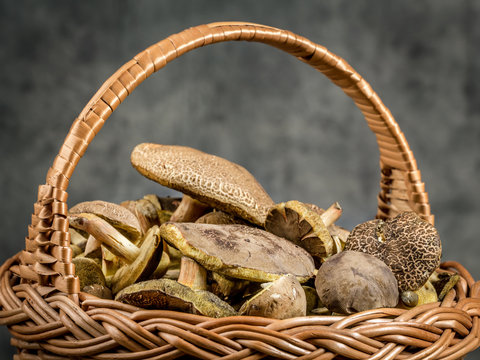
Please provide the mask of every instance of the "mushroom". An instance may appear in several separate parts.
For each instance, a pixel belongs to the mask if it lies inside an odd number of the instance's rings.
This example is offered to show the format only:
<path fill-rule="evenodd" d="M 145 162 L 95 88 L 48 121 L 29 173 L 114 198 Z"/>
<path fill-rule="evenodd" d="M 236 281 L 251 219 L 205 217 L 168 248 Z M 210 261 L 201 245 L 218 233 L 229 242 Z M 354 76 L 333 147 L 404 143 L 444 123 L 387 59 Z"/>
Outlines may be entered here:
<path fill-rule="evenodd" d="M 126 208 L 132 212 L 137 218 L 141 228 L 142 233 L 146 233 L 151 226 L 157 225 L 161 225 L 159 217 L 159 213 L 156 208 L 154 204 L 150 201 L 144 198 L 137 200 L 131 200 L 125 201 L 120 204 L 121 206 Z"/>
<path fill-rule="evenodd" d="M 107 221 L 125 236 L 134 242 L 143 235 L 140 224 L 134 213 L 124 207 L 114 203 L 98 200 L 94 201 L 91 201 L 79 203 L 69 209 L 69 214 L 74 215 L 84 213 L 88 213 L 96 215 Z"/>
<path fill-rule="evenodd" d="M 402 212 L 394 218 L 383 221 L 379 219 L 365 222 L 355 227 L 349 236 L 345 246 L 345 250 L 359 251 L 374 255 L 388 265 L 397 279 L 400 292 L 408 290 L 415 291 L 425 284 L 429 277 L 440 264 L 441 250 L 441 244 L 439 236 L 435 228 L 430 223 L 420 218 L 415 212 Z"/>
<path fill-rule="evenodd" d="M 344 251 L 340 253 L 332 256 L 322 264 L 317 273 L 315 283 L 316 289 L 321 303 L 331 311 L 336 313 L 347 314 L 378 308 L 387 307 L 396 307 L 399 295 L 397 280 L 388 266 L 380 260 L 372 255 L 360 252 L 350 251 Z"/>
<path fill-rule="evenodd" d="M 435 289 L 439 299 L 441 302 L 447 294 L 456 284 L 459 281 L 460 277 L 458 274 L 445 271 L 438 269 L 431 274 L 429 281 Z"/>
<path fill-rule="evenodd" d="M 334 204 L 321 214 L 314 210 L 308 205 L 295 200 L 282 203 L 276 205 L 269 210 L 265 223 L 265 229 L 270 232 L 276 235 L 287 239 L 308 251 L 312 256 L 318 266 L 330 256 L 342 250 L 341 246 L 335 244 L 327 228 L 329 226 L 340 217 L 342 210 L 338 203 Z"/>
<path fill-rule="evenodd" d="M 95 215 L 86 213 L 81 214 L 71 215 L 68 217 L 70 224 L 87 232 L 93 236 L 105 246 L 110 251 L 114 254 L 124 259 L 128 264 L 120 268 L 111 279 L 112 292 L 115 293 L 127 286 L 137 281 L 140 281 L 148 277 L 157 267 L 164 247 L 160 246 L 159 227 L 154 225 L 145 235 L 140 248 L 136 246 L 106 221 Z"/>
<path fill-rule="evenodd" d="M 195 290 L 207 290 L 207 273 L 206 269 L 201 266 L 194 260 L 188 257 L 184 256 L 181 259 L 180 271 L 178 279 L 178 282 Z"/>
<path fill-rule="evenodd" d="M 163 185 L 179 191 L 206 204 L 223 211 L 234 214 L 255 224 L 262 226 L 269 208 L 275 204 L 263 188 L 246 169 L 225 159 L 192 148 L 181 146 L 172 146 L 153 144 L 141 144 L 136 146 L 131 155 L 131 162 L 138 171 L 146 177 Z"/>
<path fill-rule="evenodd" d="M 184 195 L 179 205 L 170 217 L 170 221 L 175 222 L 194 222 L 212 208 L 210 206 L 192 198 L 188 195 Z"/>
<path fill-rule="evenodd" d="M 228 304 L 208 291 L 195 291 L 187 286 L 183 285 L 176 281 L 168 279 L 158 279 L 140 282 L 129 286 L 122 290 L 116 295 L 115 300 L 123 302 L 132 305 L 148 309 L 164 309 L 175 310 L 190 313 L 203 315 L 216 318 L 237 315 L 236 311 Z"/>
<path fill-rule="evenodd" d="M 306 315 L 307 303 L 305 293 L 295 276 L 287 274 L 272 282 L 262 284 L 263 289 L 243 304 L 239 311 L 239 315 L 258 316 L 279 319 L 284 319 Z"/>
<path fill-rule="evenodd" d="M 223 225 L 188 223 L 166 223 L 161 226 L 160 233 L 162 238 L 171 245 L 176 248 L 184 255 L 193 259 L 208 270 L 217 272 L 221 274 L 235 278 L 258 282 L 266 282 L 273 281 L 286 274 L 293 274 L 300 282 L 304 282 L 313 276 L 315 268 L 312 258 L 306 251 L 287 240 L 260 229 L 242 225 Z"/>
<path fill-rule="evenodd" d="M 72 263 L 75 267 L 75 275 L 79 278 L 81 291 L 106 299 L 111 299 L 112 295 L 111 292 L 106 285 L 106 280 L 102 271 L 102 270 L 95 260 L 83 257 L 77 257 L 72 259 Z"/>
<path fill-rule="evenodd" d="M 211 272 L 211 278 L 212 282 L 211 287 L 211 291 L 216 295 L 226 300 L 241 294 L 241 292 L 248 286 L 249 282 L 245 280 L 236 279 L 220 274 L 216 272 Z"/>
<path fill-rule="evenodd" d="M 435 287 L 433 286 L 431 282 L 427 280 L 425 284 L 418 289 L 414 291 L 409 290 L 405 291 L 400 294 L 401 303 L 399 303 L 400 307 L 409 309 L 413 307 L 439 301 Z"/>
<path fill-rule="evenodd" d="M 214 210 L 205 214 L 199 218 L 195 221 L 196 223 L 211 224 L 224 225 L 235 224 L 248 225 L 248 223 L 242 219 L 238 218 L 231 214 L 221 211 Z"/>

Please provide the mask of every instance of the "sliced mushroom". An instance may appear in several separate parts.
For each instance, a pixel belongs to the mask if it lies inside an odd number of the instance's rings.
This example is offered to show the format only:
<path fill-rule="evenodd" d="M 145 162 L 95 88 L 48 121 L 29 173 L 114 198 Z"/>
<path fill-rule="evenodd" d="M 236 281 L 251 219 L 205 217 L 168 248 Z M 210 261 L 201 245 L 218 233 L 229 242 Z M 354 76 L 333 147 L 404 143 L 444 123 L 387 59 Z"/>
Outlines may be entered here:
<path fill-rule="evenodd" d="M 208 291 L 195 291 L 188 287 L 170 279 L 157 279 L 137 283 L 125 288 L 116 295 L 115 300 L 136 306 L 148 309 L 167 309 L 203 315 L 216 318 L 237 315 L 236 311 L 229 305 Z"/>
<path fill-rule="evenodd" d="M 76 205 L 69 210 L 69 214 L 75 215 L 83 213 L 88 213 L 96 215 L 107 221 L 129 239 L 135 242 L 138 238 L 142 236 L 142 232 L 140 224 L 136 216 L 130 211 L 124 207 L 114 203 L 99 200 L 93 201 L 83 202 Z"/>
<path fill-rule="evenodd" d="M 269 208 L 275 204 L 263 188 L 246 169 L 225 159 L 199 151 L 189 147 L 152 144 L 141 144 L 136 146 L 131 155 L 131 162 L 138 171 L 146 177 L 163 185 L 177 190 L 217 209 L 234 214 L 255 224 L 262 226 Z"/>
<path fill-rule="evenodd" d="M 307 303 L 304 291 L 295 276 L 289 274 L 283 276 L 276 280 L 270 283 L 266 283 L 262 284 L 264 288 L 257 294 L 243 304 L 239 311 L 239 315 L 259 316 L 278 319 L 285 319 L 294 317 L 305 316 L 306 314 Z"/>
<path fill-rule="evenodd" d="M 284 203 L 278 204 L 270 209 L 265 222 L 265 229 L 270 232 L 276 235 L 287 239 L 308 251 L 316 261 L 317 266 L 324 261 L 330 256 L 341 250 L 335 243 L 327 228 L 330 225 L 340 217 L 342 210 L 338 203 L 334 204 L 321 214 L 313 210 L 311 206 L 302 203 L 294 200 Z"/>
<path fill-rule="evenodd" d="M 104 246 L 114 254 L 123 258 L 128 264 L 119 269 L 112 278 L 111 282 L 113 294 L 119 291 L 123 288 L 135 282 L 147 278 L 157 267 L 161 257 L 163 246 L 160 246 L 159 227 L 154 225 L 144 237 L 141 248 L 139 248 L 126 238 L 111 225 L 96 215 L 81 213 L 82 214 L 71 215 L 68 217 L 70 224 L 83 230 L 95 237 Z"/>
<path fill-rule="evenodd" d="M 193 259 L 208 270 L 217 272 L 230 277 L 259 282 L 273 281 L 286 274 L 293 274 L 300 282 L 304 282 L 313 276 L 315 269 L 312 257 L 303 249 L 289 241 L 257 228 L 241 225 L 221 225 L 186 223 L 166 223 L 161 226 L 161 234 L 162 238 L 185 255 Z"/>
<path fill-rule="evenodd" d="M 344 250 L 360 251 L 373 255 L 386 263 L 393 272 L 398 282 L 400 292 L 408 290 L 414 291 L 420 288 L 428 279 L 435 269 L 439 267 L 441 255 L 441 242 L 437 231 L 430 223 L 420 218 L 415 212 L 403 212 L 392 219 L 384 220 L 371 220 L 356 226 L 350 234 Z"/>

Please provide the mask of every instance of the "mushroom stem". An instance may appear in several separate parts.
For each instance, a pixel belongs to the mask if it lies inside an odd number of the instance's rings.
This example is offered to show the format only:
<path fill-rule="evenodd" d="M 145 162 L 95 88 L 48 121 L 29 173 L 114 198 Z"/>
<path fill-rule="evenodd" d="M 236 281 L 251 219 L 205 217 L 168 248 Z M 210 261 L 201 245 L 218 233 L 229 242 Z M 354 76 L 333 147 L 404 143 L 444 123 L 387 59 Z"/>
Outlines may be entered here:
<path fill-rule="evenodd" d="M 189 287 L 194 290 L 206 290 L 207 288 L 206 283 L 207 273 L 205 268 L 204 268 L 195 261 L 187 256 L 183 256 L 181 259 L 180 273 L 179 275 L 178 282 Z"/>
<path fill-rule="evenodd" d="M 173 212 L 171 216 L 170 221 L 175 222 L 194 222 L 200 217 L 206 213 L 211 207 L 187 195 L 184 195 L 177 209 Z"/>
<path fill-rule="evenodd" d="M 87 213 L 82 213 L 80 214 L 70 215 L 68 219 L 71 225 L 87 232 L 104 245 L 109 250 L 116 255 L 121 257 L 131 263 L 137 258 L 140 253 L 140 249 L 124 236 L 105 220 L 95 215 Z"/>
<path fill-rule="evenodd" d="M 338 202 L 336 202 L 333 204 L 326 210 L 320 215 L 325 226 L 327 227 L 331 225 L 340 218 L 341 215 L 343 210 Z"/>

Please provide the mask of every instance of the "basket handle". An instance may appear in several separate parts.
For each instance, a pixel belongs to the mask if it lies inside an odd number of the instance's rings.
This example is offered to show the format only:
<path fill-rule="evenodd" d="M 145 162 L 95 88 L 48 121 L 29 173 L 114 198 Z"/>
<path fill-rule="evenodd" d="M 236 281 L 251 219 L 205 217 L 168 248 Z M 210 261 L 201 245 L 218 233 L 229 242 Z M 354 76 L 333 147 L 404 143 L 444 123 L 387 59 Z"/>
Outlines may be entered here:
<path fill-rule="evenodd" d="M 196 48 L 224 41 L 251 41 L 264 43 L 279 48 L 320 71 L 352 98 L 363 114 L 371 130 L 375 133 L 380 153 L 381 187 L 378 197 L 378 218 L 391 217 L 402 211 L 413 210 L 426 220 L 433 222 L 427 195 L 414 157 L 403 134 L 390 112 L 369 85 L 346 61 L 330 52 L 325 48 L 289 31 L 251 23 L 222 22 L 194 27 L 173 35 L 146 49 L 124 65 L 105 82 L 74 121 L 47 175 L 46 184 L 39 187 L 38 200 L 34 207 L 34 212 L 26 241 L 26 248 L 21 257 L 21 264 L 16 270 L 23 279 L 35 281 L 42 285 L 53 284 L 56 288 L 71 294 L 79 293 L 78 279 L 74 275 L 74 269 L 71 263 L 71 253 L 68 229 L 66 198 L 69 180 L 78 162 L 95 136 L 102 127 L 105 121 L 127 96 L 145 79 L 179 56 Z"/>

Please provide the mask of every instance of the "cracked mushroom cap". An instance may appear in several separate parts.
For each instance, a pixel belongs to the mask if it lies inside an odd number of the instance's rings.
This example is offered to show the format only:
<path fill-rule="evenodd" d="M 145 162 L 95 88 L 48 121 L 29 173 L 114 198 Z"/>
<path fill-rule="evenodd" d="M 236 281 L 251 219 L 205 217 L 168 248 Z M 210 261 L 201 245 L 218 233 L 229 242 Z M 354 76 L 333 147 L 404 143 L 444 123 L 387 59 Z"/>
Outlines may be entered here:
<path fill-rule="evenodd" d="M 208 270 L 217 272 L 221 274 L 235 278 L 257 282 L 267 282 L 276 280 L 283 275 L 290 274 L 294 275 L 300 282 L 304 282 L 313 276 L 315 269 L 313 259 L 305 250 L 289 241 L 257 228 L 243 225 L 223 225 L 188 223 L 167 223 L 161 226 L 161 237 L 185 255 L 195 260 Z"/>
<path fill-rule="evenodd" d="M 190 147 L 145 143 L 136 146 L 131 155 L 132 165 L 143 175 L 150 179 L 170 188 L 177 190 L 213 207 L 238 216 L 259 225 L 263 225 L 268 209 L 275 203 L 256 180 L 251 173 L 241 166 L 220 157 L 208 154 Z"/>
<path fill-rule="evenodd" d="M 365 222 L 354 228 L 347 239 L 345 250 L 359 251 L 373 255 L 387 264 L 395 275 L 401 292 L 409 290 L 414 291 L 424 285 L 434 270 L 439 268 L 442 248 L 438 233 L 434 226 L 422 219 L 415 212 L 402 212 L 394 218 L 383 221 L 378 219 Z"/>

